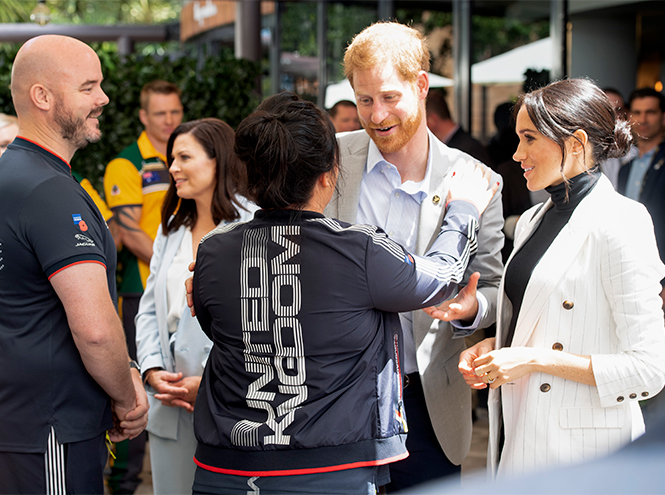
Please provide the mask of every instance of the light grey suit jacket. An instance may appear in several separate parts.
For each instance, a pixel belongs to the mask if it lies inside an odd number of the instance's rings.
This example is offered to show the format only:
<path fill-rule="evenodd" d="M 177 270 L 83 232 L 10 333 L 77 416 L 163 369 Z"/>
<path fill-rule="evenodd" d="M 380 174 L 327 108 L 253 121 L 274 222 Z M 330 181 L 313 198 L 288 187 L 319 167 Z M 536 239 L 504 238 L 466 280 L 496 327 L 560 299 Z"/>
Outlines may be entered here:
<path fill-rule="evenodd" d="M 150 275 L 147 281 L 146 289 L 141 299 L 136 319 L 137 356 L 141 369 L 160 368 L 170 372 L 182 372 L 184 377 L 202 375 L 212 343 L 201 329 L 197 319 L 191 316 L 189 309 L 185 306 L 176 331 L 173 335 L 169 334 L 166 321 L 168 312 L 167 303 L 167 278 L 168 270 L 179 248 L 185 233 L 185 226 L 167 236 L 163 235 L 160 225 L 153 247 L 153 254 L 150 265 Z M 178 414 L 189 414 L 183 408 L 163 406 L 159 400 L 154 398 L 154 390 L 146 384 L 150 409 L 147 431 L 151 433 L 167 439 L 178 440 Z"/>
<path fill-rule="evenodd" d="M 460 464 L 469 452 L 472 430 L 471 409 L 471 391 L 458 370 L 459 353 L 465 348 L 464 338 L 454 339 L 453 327 L 449 323 L 432 319 L 422 311 L 415 311 L 413 317 L 413 329 L 417 353 L 417 361 L 430 417 L 439 442 L 448 459 L 455 464 Z M 471 166 L 478 161 L 463 152 L 448 147 L 442 143 L 430 131 L 429 140 L 432 149 L 430 190 L 420 209 L 416 254 L 424 255 L 438 234 L 444 218 L 449 179 L 454 169 Z M 478 253 L 467 271 L 466 278 L 475 271 L 481 272 L 479 289 L 489 303 L 478 328 L 485 328 L 495 321 L 497 296 L 502 270 L 500 251 L 503 245 L 503 219 L 500 192 L 498 192 L 482 216 L 478 238 Z M 370 139 L 365 130 L 338 135 L 341 165 L 337 190 L 325 211 L 327 216 L 352 223 L 356 223 L 361 183 L 366 165 Z M 497 182 L 501 180 L 497 174 L 492 173 L 492 181 Z"/>

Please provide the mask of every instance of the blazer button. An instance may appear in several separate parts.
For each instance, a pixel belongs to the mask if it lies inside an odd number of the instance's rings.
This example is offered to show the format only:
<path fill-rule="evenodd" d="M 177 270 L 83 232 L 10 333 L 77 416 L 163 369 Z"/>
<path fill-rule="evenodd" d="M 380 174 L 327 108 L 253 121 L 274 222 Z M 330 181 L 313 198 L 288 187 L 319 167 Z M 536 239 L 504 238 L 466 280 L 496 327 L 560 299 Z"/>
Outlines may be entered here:
<path fill-rule="evenodd" d="M 573 308 L 574 307 L 574 303 L 572 301 L 568 300 L 567 300 L 563 302 L 563 308 L 567 310 L 569 310 Z"/>
<path fill-rule="evenodd" d="M 641 393 L 642 398 L 643 397 L 647 397 L 649 396 L 649 392 L 644 391 L 644 392 Z"/>
<path fill-rule="evenodd" d="M 441 199 L 439 195 L 434 195 L 432 198 L 432 200 L 433 204 L 438 205 L 440 203 L 440 199 Z"/>
<path fill-rule="evenodd" d="M 617 402 L 622 402 L 624 401 L 624 397 L 622 396 L 618 396 L 617 398 Z"/>
<path fill-rule="evenodd" d="M 561 351 L 563 350 L 563 346 L 561 343 L 557 342 L 552 345 L 552 349 L 556 351 Z"/>
<path fill-rule="evenodd" d="M 540 387 L 541 392 L 545 392 L 543 393 L 549 392 L 551 388 L 550 384 L 546 383 L 543 383 Z"/>
<path fill-rule="evenodd" d="M 634 399 L 638 396 L 634 393 L 631 393 L 629 396 L 630 399 Z"/>

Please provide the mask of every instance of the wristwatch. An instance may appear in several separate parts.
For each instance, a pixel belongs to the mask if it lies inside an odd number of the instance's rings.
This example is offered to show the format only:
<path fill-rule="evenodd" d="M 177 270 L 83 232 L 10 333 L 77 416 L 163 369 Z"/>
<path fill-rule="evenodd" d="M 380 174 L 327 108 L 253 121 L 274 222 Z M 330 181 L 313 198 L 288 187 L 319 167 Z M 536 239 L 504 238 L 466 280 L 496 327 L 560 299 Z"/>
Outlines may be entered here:
<path fill-rule="evenodd" d="M 131 360 L 130 359 L 129 364 L 130 369 L 134 368 L 134 369 L 138 370 L 139 374 L 140 375 L 141 375 L 141 371 L 140 367 L 136 361 L 135 360 Z"/>

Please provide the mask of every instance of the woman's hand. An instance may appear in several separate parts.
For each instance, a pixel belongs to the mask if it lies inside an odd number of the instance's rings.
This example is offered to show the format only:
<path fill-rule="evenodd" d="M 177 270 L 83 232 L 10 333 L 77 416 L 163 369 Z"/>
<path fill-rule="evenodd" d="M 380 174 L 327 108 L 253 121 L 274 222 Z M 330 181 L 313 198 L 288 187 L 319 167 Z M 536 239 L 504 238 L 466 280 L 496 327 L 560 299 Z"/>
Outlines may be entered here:
<path fill-rule="evenodd" d="M 493 350 L 476 358 L 473 362 L 474 374 L 483 382 L 489 384 L 491 388 L 495 389 L 506 383 L 514 381 L 527 375 L 533 372 L 539 360 L 539 356 L 543 351 L 542 349 L 527 347 L 505 347 L 498 350 Z"/>
<path fill-rule="evenodd" d="M 202 376 L 188 376 L 173 385 L 186 388 L 188 392 L 183 396 L 178 398 L 174 398 L 171 402 L 173 406 L 181 407 L 190 413 L 194 411 L 195 403 Z"/>
<path fill-rule="evenodd" d="M 451 177 L 447 201 L 458 200 L 465 200 L 472 203 L 478 208 L 479 214 L 483 213 L 494 195 L 498 190 L 499 186 L 499 182 L 492 184 L 490 188 L 491 170 L 478 162 L 473 169 L 469 166 L 456 170 Z"/>
<path fill-rule="evenodd" d="M 193 297 L 193 276 L 192 276 L 185 280 L 186 298 L 187 304 L 190 309 L 191 316 L 194 317 L 196 316 L 195 311 Z M 192 261 L 189 265 L 188 268 L 190 272 L 194 272 L 195 268 L 196 261 Z"/>
<path fill-rule="evenodd" d="M 187 388 L 177 384 L 183 379 L 182 373 L 173 373 L 162 370 L 150 370 L 147 376 L 147 382 L 156 392 L 155 397 L 164 405 L 170 407 L 176 407 L 176 404 L 172 404 L 174 399 L 181 399 L 186 396 L 189 392 Z"/>
<path fill-rule="evenodd" d="M 493 350 L 495 345 L 495 338 L 488 338 L 467 349 L 461 353 L 458 368 L 460 372 L 469 386 L 474 389 L 483 389 L 487 387 L 487 383 L 482 380 L 476 373 L 474 363 L 478 357 L 485 355 Z"/>

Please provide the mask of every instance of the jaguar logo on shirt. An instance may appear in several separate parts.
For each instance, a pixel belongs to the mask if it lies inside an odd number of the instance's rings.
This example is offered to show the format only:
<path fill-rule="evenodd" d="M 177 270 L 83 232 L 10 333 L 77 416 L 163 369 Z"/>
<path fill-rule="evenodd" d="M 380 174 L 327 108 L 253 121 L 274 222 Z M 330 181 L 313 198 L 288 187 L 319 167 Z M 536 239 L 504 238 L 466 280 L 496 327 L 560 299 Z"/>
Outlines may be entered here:
<path fill-rule="evenodd" d="M 82 234 L 75 234 L 75 236 L 74 236 L 78 242 L 75 247 L 84 246 L 95 246 L 95 245 L 94 241 L 90 238 Z"/>

